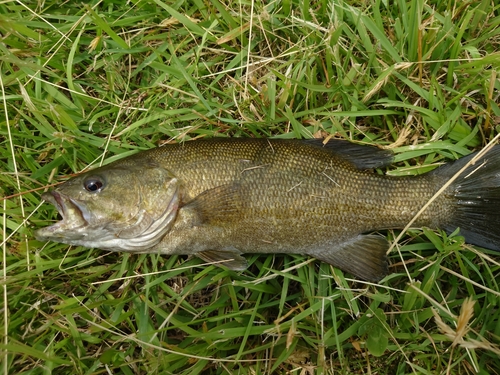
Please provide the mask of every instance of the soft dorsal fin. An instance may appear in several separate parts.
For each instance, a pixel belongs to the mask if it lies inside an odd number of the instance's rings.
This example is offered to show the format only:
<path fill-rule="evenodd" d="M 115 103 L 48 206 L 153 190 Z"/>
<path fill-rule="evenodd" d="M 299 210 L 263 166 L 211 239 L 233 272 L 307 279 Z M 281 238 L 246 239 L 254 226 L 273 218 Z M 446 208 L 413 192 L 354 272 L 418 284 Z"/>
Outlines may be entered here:
<path fill-rule="evenodd" d="M 384 150 L 374 146 L 360 145 L 345 140 L 333 139 L 329 139 L 325 144 L 323 139 L 310 139 L 303 141 L 307 143 L 315 146 L 324 148 L 351 162 L 355 167 L 362 170 L 366 169 L 379 168 L 387 166 L 392 164 L 394 156 L 391 150 Z"/>
<path fill-rule="evenodd" d="M 359 235 L 353 239 L 333 249 L 322 249 L 317 252 L 312 252 L 308 254 L 318 259 L 339 268 L 367 281 L 378 281 L 384 277 L 388 272 L 386 252 L 390 246 L 384 237 L 376 235 Z"/>

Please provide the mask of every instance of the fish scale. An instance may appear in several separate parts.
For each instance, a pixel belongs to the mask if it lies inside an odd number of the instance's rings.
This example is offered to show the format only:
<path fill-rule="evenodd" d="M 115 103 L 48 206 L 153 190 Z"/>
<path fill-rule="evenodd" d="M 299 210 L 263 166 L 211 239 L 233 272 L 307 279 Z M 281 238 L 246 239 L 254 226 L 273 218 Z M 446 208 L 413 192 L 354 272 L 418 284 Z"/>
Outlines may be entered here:
<path fill-rule="evenodd" d="M 167 254 L 201 253 L 215 249 L 236 249 L 240 253 L 299 253 L 317 256 L 318 251 L 330 249 L 332 253 L 343 243 L 361 233 L 382 229 L 403 227 L 440 186 L 431 179 L 405 179 L 403 187 L 399 179 L 389 178 L 356 168 L 341 155 L 330 152 L 324 148 L 295 142 L 258 140 L 216 140 L 203 142 L 188 142 L 180 146 L 171 147 L 173 152 L 159 152 L 162 148 L 151 152 L 154 160 L 167 168 L 182 181 L 189 181 L 186 187 L 189 198 L 194 199 L 201 193 L 225 184 L 238 184 L 238 205 L 235 210 L 221 215 L 213 214 L 209 225 L 199 225 L 200 230 L 192 231 L 194 219 L 187 224 L 175 225 L 157 247 L 157 251 Z M 215 212 L 225 204 L 224 198 L 215 196 L 204 200 L 205 210 Z M 179 214 L 196 218 L 199 205 L 189 206 L 180 210 Z M 416 226 L 432 225 L 431 215 L 422 215 Z M 241 160 L 249 161 L 250 166 L 242 165 Z M 377 256 L 382 258 L 384 250 L 379 250 Z"/>
<path fill-rule="evenodd" d="M 364 225 L 363 231 L 395 227 L 404 225 L 441 186 L 434 181 L 420 178 L 406 179 L 390 178 L 355 168 L 340 156 L 331 153 L 324 149 L 294 142 L 275 142 L 271 148 L 267 140 L 216 140 L 209 142 L 188 142 L 169 152 L 160 152 L 163 148 L 155 149 L 150 156 L 158 163 L 168 169 L 182 181 L 189 181 L 185 188 L 189 197 L 194 198 L 202 192 L 224 184 L 238 183 L 245 192 L 246 198 L 252 202 L 251 208 L 258 214 L 262 207 L 273 205 L 277 216 L 289 216 L 287 210 L 296 209 L 305 212 L 321 210 L 323 214 L 332 213 L 331 231 L 335 231 L 335 226 L 347 219 L 354 225 Z M 419 226 L 428 224 L 431 220 L 430 215 L 422 216 Z M 373 219 L 359 224 L 360 213 Z M 241 160 L 249 160 L 253 164 L 249 167 L 242 168 Z M 246 213 L 240 211 L 239 216 L 244 219 Z M 209 153 L 203 148 L 210 148 Z M 345 215 L 338 218 L 338 213 Z M 357 233 L 359 228 L 354 229 Z"/>

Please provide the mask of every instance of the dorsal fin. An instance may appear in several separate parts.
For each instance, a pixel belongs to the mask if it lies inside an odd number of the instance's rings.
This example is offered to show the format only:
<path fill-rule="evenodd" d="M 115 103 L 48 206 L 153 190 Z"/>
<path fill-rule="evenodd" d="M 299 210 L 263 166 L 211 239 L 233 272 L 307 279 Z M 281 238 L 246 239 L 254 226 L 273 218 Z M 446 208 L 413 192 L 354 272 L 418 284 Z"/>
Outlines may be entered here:
<path fill-rule="evenodd" d="M 344 140 L 334 139 L 330 139 L 325 144 L 323 139 L 311 139 L 303 141 L 309 144 L 326 149 L 349 161 L 357 168 L 361 170 L 385 167 L 392 164 L 395 155 L 389 150 L 385 150 L 374 146 L 360 145 Z"/>

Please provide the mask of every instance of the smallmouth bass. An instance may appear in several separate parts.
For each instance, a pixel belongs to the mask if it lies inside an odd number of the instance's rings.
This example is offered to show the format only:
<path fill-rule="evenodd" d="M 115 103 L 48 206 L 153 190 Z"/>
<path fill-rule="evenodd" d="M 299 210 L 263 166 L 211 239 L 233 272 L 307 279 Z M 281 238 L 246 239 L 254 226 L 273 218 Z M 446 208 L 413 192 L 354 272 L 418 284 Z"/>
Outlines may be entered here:
<path fill-rule="evenodd" d="M 472 158 L 474 154 L 446 164 L 427 174 L 415 177 L 393 177 L 376 174 L 371 169 L 391 164 L 393 153 L 370 146 L 361 146 L 345 141 L 331 140 L 324 146 L 322 140 L 225 139 L 216 138 L 163 146 L 142 152 L 74 177 L 51 191 L 42 195 L 43 199 L 55 205 L 62 217 L 61 221 L 36 231 L 35 238 L 106 250 L 144 253 L 191 254 L 234 270 L 244 270 L 248 265 L 243 253 L 274 253 L 307 254 L 366 280 L 377 281 L 387 274 L 386 253 L 390 245 L 384 237 L 370 233 L 378 230 L 403 228 L 440 188 Z M 414 227 L 440 228 L 452 233 L 458 226 L 467 242 L 500 251 L 500 146 L 495 146 L 483 159 L 468 167 L 454 183 L 440 195 L 414 223 Z"/>

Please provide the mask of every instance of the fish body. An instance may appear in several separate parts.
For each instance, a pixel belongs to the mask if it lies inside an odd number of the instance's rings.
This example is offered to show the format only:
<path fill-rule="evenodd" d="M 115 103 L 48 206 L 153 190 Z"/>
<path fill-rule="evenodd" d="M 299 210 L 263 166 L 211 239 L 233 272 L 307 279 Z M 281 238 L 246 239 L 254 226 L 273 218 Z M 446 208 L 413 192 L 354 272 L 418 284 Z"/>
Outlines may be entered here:
<path fill-rule="evenodd" d="M 247 265 L 243 253 L 284 253 L 307 254 L 334 265 L 364 279 L 377 281 L 387 273 L 386 252 L 390 246 L 385 238 L 371 233 L 378 230 L 404 227 L 454 173 L 466 164 L 471 157 L 463 158 L 422 176 L 397 178 L 374 173 L 372 169 L 390 164 L 393 160 L 390 152 L 373 147 L 355 145 L 345 141 L 331 141 L 325 144 L 320 140 L 220 139 L 194 141 L 148 150 L 80 175 L 64 183 L 42 197 L 57 206 L 63 220 L 49 227 L 39 229 L 35 235 L 39 239 L 116 251 L 142 252 L 168 254 L 191 254 L 236 270 L 244 269 Z M 471 166 L 469 172 L 477 175 L 459 180 L 438 197 L 414 223 L 414 227 L 442 228 L 450 232 L 465 225 L 463 233 L 469 242 L 499 250 L 498 238 L 486 232 L 500 221 L 491 204 L 499 205 L 500 165 L 500 148 L 494 148 L 490 158 L 482 160 L 482 167 Z M 478 193 L 478 188 L 493 188 L 487 197 Z"/>

